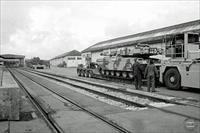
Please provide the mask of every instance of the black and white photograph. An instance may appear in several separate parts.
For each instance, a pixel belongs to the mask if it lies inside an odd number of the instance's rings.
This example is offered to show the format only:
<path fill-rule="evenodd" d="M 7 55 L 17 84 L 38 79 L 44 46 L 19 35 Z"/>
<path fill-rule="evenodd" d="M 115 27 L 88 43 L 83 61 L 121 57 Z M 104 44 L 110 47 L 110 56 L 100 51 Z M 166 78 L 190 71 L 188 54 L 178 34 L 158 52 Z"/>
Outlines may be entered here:
<path fill-rule="evenodd" d="M 200 133 L 200 0 L 0 0 L 0 133 Z"/>

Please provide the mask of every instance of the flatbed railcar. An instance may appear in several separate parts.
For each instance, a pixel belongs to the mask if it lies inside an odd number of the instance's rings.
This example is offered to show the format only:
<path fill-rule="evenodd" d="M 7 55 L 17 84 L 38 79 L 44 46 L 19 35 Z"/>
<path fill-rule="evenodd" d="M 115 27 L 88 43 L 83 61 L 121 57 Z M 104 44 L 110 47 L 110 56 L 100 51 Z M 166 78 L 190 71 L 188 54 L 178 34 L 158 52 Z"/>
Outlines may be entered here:
<path fill-rule="evenodd" d="M 140 63 L 140 67 L 142 70 L 142 79 L 144 76 L 144 72 L 150 58 L 148 58 L 152 55 L 156 55 L 158 51 L 158 49 L 156 48 L 151 48 L 147 45 L 146 45 L 139 46 L 139 50 L 138 53 L 134 53 L 129 50 L 129 53 L 125 52 L 122 51 L 121 54 L 116 55 L 109 55 L 102 57 L 104 58 L 97 59 L 97 62 L 90 62 L 90 60 L 85 64 L 87 65 L 79 65 L 77 69 L 77 72 L 78 76 L 89 77 L 98 77 L 109 78 L 125 80 L 129 80 L 133 81 L 133 71 L 132 66 L 134 63 L 136 58 L 139 63 Z"/>

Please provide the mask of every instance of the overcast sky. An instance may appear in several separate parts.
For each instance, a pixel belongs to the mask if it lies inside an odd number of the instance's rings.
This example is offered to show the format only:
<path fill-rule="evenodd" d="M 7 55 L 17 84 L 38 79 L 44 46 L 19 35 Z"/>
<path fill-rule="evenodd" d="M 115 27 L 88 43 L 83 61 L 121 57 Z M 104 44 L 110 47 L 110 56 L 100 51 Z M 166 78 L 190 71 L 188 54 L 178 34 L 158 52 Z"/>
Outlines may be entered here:
<path fill-rule="evenodd" d="M 9 53 L 12 54 L 21 54 L 26 56 L 26 58 L 31 58 L 37 56 L 43 59 L 50 59 L 55 56 L 69 51 L 75 49 L 81 51 L 90 46 L 98 42 L 122 36 L 128 35 L 172 25 L 194 20 L 200 19 L 200 4 L 199 0 L 195 1 L 188 0 L 190 1 L 161 1 L 163 2 L 155 1 L 106 1 L 82 1 L 84 2 L 76 1 L 61 1 L 57 2 L 53 1 L 32 2 L 18 1 L 1 1 L 1 48 L 0 50 L 1 54 Z"/>

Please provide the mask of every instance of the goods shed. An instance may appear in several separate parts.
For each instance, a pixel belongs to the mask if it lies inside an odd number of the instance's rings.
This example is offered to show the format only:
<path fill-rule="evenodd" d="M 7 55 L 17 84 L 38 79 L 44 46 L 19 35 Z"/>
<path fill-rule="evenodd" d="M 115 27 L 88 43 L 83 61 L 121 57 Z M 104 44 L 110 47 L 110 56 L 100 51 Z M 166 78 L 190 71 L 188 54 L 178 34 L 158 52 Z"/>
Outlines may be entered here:
<path fill-rule="evenodd" d="M 76 50 L 72 50 L 72 51 L 64 53 L 64 54 L 59 55 L 55 57 L 50 60 L 50 64 L 51 66 L 64 67 L 77 67 L 79 63 L 80 64 L 82 63 L 82 59 L 81 54 L 80 52 Z"/>
<path fill-rule="evenodd" d="M 132 48 L 136 47 L 137 44 L 147 44 L 152 46 L 163 50 L 163 52 L 167 52 L 165 50 L 165 43 L 164 41 L 167 37 L 186 32 L 191 32 L 200 33 L 200 20 L 194 20 L 196 21 L 192 21 L 180 24 L 162 28 L 144 32 L 126 36 L 112 39 L 100 42 L 93 45 L 89 47 L 82 51 L 82 57 L 85 58 L 90 57 L 92 61 L 92 62 L 96 62 L 97 59 L 101 57 L 101 53 L 106 53 L 108 54 L 121 49 L 124 48 Z"/>
<path fill-rule="evenodd" d="M 1 65 L 4 65 L 10 67 L 19 67 L 24 66 L 24 60 L 25 56 L 24 55 L 20 55 L 8 54 L 2 54 L 4 55 L 0 55 L 0 59 Z"/>

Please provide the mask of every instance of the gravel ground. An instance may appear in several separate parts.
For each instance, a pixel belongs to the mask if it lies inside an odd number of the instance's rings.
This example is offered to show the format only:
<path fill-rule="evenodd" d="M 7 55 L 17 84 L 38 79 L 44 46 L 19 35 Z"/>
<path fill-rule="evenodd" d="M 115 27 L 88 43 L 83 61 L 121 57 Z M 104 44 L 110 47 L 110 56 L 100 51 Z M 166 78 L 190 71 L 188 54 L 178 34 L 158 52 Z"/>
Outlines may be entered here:
<path fill-rule="evenodd" d="M 126 100 L 142 104 L 143 105 L 147 104 L 152 105 L 158 107 L 162 107 L 171 106 L 174 104 L 165 104 L 167 103 L 153 101 L 146 98 L 141 98 L 137 96 L 127 95 L 123 93 L 109 90 L 105 88 L 95 86 L 86 84 L 85 83 L 81 83 L 74 81 L 66 79 L 58 78 L 58 79 L 81 86 L 100 92 L 102 92 L 109 95 L 119 97 Z M 102 97 L 97 95 L 81 89 L 67 85 L 63 83 L 58 82 L 53 80 L 51 80 L 51 81 L 66 87 L 83 94 L 94 98 L 98 100 L 106 103 L 112 105 L 123 108 L 123 109 L 136 110 L 140 110 L 140 108 L 132 106 L 127 106 L 127 105 L 122 103 L 116 102 L 107 98 Z"/>

